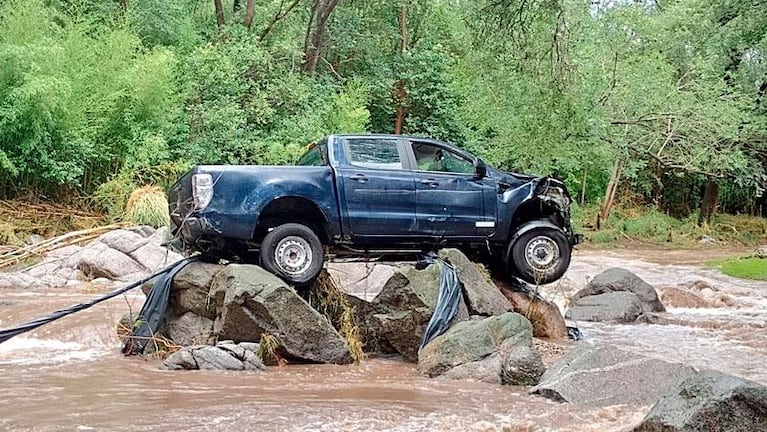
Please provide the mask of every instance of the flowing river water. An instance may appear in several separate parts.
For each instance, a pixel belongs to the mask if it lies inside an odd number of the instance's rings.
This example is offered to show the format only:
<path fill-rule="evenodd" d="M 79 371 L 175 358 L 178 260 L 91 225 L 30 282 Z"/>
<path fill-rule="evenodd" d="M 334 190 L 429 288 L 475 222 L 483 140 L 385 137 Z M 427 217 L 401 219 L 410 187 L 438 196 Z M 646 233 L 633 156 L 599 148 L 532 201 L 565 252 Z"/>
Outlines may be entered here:
<path fill-rule="evenodd" d="M 626 431 L 638 423 L 650 407 L 628 406 L 586 408 L 573 404 L 562 404 L 527 395 L 527 388 L 421 378 L 412 365 L 393 359 L 369 359 L 353 366 L 293 365 L 256 373 L 208 371 L 172 372 L 157 370 L 159 362 L 121 356 L 114 323 L 130 309 L 140 309 L 144 296 L 136 291 L 0 344 L 0 430 L 243 430 L 350 431 L 373 430 L 406 431 L 434 430 L 583 431 Z M 716 369 L 767 384 L 767 368 L 763 367 L 767 349 L 767 283 L 734 279 L 702 267 L 702 261 L 717 253 L 694 251 L 578 251 L 567 277 L 581 287 L 588 278 L 613 265 L 628 268 L 655 286 L 675 285 L 704 280 L 719 290 L 716 295 L 727 297 L 727 307 L 700 309 L 672 308 L 662 316 L 664 324 L 611 325 L 578 323 L 588 343 L 609 343 L 641 354 L 688 363 L 695 367 Z M 0 290 L 0 328 L 9 327 L 98 295 L 108 288 L 87 287 L 44 290 Z M 574 287 L 547 287 L 544 295 L 561 302 Z"/>

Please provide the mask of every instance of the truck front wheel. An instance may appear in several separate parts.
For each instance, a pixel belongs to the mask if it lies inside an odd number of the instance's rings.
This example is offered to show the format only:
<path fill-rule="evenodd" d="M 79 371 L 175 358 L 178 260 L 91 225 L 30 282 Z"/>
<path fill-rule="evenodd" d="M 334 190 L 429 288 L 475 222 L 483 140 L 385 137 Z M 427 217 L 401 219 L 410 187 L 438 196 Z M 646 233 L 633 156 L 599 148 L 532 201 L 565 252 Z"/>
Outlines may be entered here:
<path fill-rule="evenodd" d="M 324 254 L 321 242 L 316 234 L 309 228 L 301 224 L 293 223 L 288 223 L 279 226 L 268 232 L 261 243 L 260 254 L 261 263 L 264 268 L 287 281 L 297 285 L 305 285 L 315 279 L 323 267 Z"/>
<path fill-rule="evenodd" d="M 511 246 L 509 267 L 516 276 L 529 283 L 536 284 L 545 284 L 554 282 L 563 276 L 569 266 L 571 255 L 571 248 L 566 236 L 561 231 L 550 228 L 536 228 L 524 233 L 517 238 Z"/>

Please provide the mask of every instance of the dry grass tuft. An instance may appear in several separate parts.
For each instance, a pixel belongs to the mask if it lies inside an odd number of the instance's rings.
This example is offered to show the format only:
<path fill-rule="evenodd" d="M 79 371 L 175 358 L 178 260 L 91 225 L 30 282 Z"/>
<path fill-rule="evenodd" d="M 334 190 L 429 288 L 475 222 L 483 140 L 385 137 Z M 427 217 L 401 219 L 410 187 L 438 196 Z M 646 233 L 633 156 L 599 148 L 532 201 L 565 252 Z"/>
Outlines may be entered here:
<path fill-rule="evenodd" d="M 125 221 L 139 225 L 148 225 L 157 228 L 169 225 L 170 221 L 168 211 L 167 197 L 161 189 L 155 186 L 145 186 L 135 190 L 131 194 L 126 205 L 125 216 Z"/>
<path fill-rule="evenodd" d="M 261 336 L 259 344 L 259 348 L 257 354 L 262 361 L 267 364 L 275 364 L 278 366 L 283 366 L 287 364 L 287 361 L 278 353 L 280 343 L 277 337 L 269 333 L 264 332 Z"/>
<path fill-rule="evenodd" d="M 361 340 L 359 328 L 356 324 L 354 316 L 354 309 L 349 303 L 345 293 L 337 287 L 335 282 L 327 271 L 323 270 L 312 285 L 310 292 L 310 304 L 317 310 L 328 318 L 331 323 L 345 340 L 351 356 L 356 364 L 365 357 L 363 344 Z"/>

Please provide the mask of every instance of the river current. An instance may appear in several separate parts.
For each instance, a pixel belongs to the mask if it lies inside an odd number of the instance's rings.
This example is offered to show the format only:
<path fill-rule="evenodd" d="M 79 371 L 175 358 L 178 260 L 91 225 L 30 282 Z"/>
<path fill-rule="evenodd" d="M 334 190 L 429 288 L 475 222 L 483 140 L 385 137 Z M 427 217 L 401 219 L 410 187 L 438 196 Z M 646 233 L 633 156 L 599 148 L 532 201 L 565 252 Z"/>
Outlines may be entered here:
<path fill-rule="evenodd" d="M 422 378 L 412 365 L 390 358 L 371 358 L 352 366 L 314 365 L 291 365 L 271 368 L 265 373 L 204 371 L 174 372 L 158 370 L 159 361 L 122 357 L 115 331 L 115 323 L 126 311 L 140 309 L 144 297 L 138 290 L 0 344 L 0 429 L 45 431 L 74 430 L 113 430 L 400 431 L 438 430 L 443 431 L 627 431 L 641 420 L 649 406 L 617 406 L 589 409 L 573 404 L 562 404 L 527 395 L 527 388 Z M 767 283 L 733 279 L 701 266 L 703 261 L 717 253 L 694 251 L 614 251 L 577 251 L 567 276 L 578 287 L 607 267 L 618 266 L 629 269 L 653 285 L 677 285 L 704 280 L 730 299 L 726 307 L 700 309 L 672 308 L 661 316 L 663 324 L 618 325 L 578 323 L 586 339 L 583 343 L 607 343 L 645 355 L 686 363 L 695 367 L 715 369 L 767 384 L 767 369 L 763 366 L 767 353 Z M 89 287 L 44 290 L 0 290 L 0 328 L 5 328 L 91 298 L 111 288 Z M 544 288 L 543 295 L 561 303 L 572 289 L 556 285 Z"/>

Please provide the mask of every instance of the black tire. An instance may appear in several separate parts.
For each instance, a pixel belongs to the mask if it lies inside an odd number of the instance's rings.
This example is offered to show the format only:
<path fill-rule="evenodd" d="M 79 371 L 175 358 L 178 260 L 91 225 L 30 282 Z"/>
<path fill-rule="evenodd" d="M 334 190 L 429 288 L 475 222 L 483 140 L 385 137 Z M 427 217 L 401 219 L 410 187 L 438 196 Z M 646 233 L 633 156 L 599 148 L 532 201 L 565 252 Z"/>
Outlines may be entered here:
<path fill-rule="evenodd" d="M 261 265 L 270 272 L 290 283 L 297 285 L 306 285 L 317 277 L 322 268 L 324 260 L 324 251 L 321 242 L 316 234 L 309 228 L 301 224 L 293 223 L 288 223 L 279 226 L 268 232 L 261 243 L 260 252 Z"/>
<path fill-rule="evenodd" d="M 513 274 L 526 282 L 537 285 L 551 283 L 561 278 L 569 267 L 571 256 L 571 246 L 566 236 L 562 231 L 550 228 L 536 228 L 524 233 L 517 238 L 511 246 L 508 267 Z"/>

